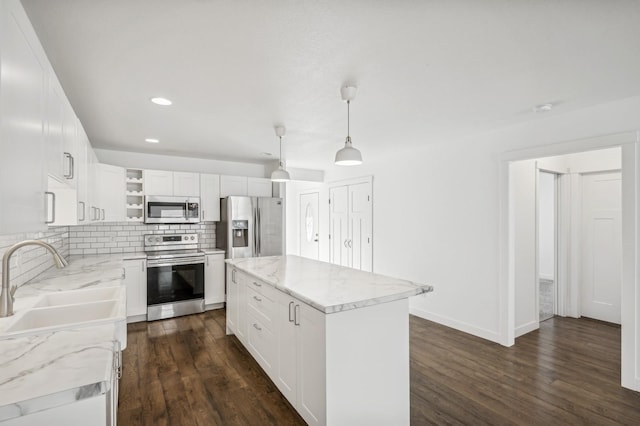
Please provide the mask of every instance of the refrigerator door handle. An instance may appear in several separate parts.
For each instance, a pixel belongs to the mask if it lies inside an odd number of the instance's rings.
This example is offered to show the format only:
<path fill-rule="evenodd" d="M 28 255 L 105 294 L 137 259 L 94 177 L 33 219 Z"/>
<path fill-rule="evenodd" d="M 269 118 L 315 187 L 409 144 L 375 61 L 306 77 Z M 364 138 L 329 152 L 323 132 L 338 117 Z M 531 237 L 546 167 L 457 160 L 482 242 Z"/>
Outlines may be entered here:
<path fill-rule="evenodd" d="M 257 208 L 254 208 L 253 213 L 253 239 L 252 243 L 253 245 L 253 253 L 256 258 L 258 255 L 258 248 L 257 243 L 258 239 L 257 226 Z"/>
<path fill-rule="evenodd" d="M 258 232 L 256 232 L 257 255 L 258 256 L 260 256 L 261 252 L 261 241 L 260 239 L 261 235 L 260 231 L 261 227 L 261 220 L 260 209 L 258 206 L 257 211 L 257 228 Z"/>

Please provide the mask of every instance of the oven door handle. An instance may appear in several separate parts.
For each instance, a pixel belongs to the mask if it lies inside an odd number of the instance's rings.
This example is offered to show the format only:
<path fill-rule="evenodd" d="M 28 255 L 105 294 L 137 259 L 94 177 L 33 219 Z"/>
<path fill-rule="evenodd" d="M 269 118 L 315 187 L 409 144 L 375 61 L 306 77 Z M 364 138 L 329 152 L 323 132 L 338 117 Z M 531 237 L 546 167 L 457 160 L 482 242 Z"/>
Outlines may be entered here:
<path fill-rule="evenodd" d="M 204 257 L 200 258 L 194 258 L 174 259 L 168 260 L 170 259 L 154 260 L 147 260 L 147 268 L 159 267 L 174 266 L 184 265 L 201 264 L 205 263 Z"/>

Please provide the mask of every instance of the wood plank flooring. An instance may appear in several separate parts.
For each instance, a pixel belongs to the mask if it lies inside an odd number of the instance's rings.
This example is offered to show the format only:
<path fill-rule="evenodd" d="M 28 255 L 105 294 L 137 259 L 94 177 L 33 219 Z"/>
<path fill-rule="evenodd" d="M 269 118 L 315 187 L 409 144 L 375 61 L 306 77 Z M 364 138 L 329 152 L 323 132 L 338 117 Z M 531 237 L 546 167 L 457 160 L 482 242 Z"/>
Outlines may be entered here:
<path fill-rule="evenodd" d="M 584 319 L 554 318 L 543 323 L 540 330 L 521 337 L 510 349 L 413 316 L 410 321 L 411 339 L 411 421 L 412 425 L 435 424 L 636 424 L 640 424 L 640 394 L 620 388 L 620 327 Z M 304 425 L 303 421 L 235 337 L 225 336 L 224 309 L 201 314 L 161 321 L 128 325 L 128 346 L 123 355 L 124 368 L 120 391 L 118 420 L 120 425 Z"/>

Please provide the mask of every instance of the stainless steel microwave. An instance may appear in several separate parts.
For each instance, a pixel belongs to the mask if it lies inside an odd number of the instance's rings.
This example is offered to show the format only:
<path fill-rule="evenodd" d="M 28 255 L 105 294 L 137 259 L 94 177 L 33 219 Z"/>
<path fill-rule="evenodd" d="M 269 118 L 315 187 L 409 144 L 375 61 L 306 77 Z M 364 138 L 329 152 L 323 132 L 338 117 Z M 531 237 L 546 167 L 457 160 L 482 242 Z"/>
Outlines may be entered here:
<path fill-rule="evenodd" d="M 200 197 L 160 196 L 145 196 L 145 223 L 158 224 L 177 224 L 200 223 Z"/>

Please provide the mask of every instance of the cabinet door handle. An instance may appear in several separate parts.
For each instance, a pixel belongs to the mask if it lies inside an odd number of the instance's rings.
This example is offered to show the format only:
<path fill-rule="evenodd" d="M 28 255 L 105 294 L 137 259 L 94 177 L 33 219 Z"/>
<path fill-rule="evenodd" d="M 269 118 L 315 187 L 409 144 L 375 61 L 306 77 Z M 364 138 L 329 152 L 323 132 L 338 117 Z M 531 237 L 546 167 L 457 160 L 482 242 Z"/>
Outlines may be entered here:
<path fill-rule="evenodd" d="M 349 248 L 352 248 L 352 240 L 349 240 L 348 243 Z"/>
<path fill-rule="evenodd" d="M 254 295 L 253 297 L 256 301 L 261 302 L 262 300 L 262 299 Z"/>
<path fill-rule="evenodd" d="M 232 282 L 235 283 L 236 283 L 236 271 L 234 268 L 232 271 Z"/>
<path fill-rule="evenodd" d="M 294 314 L 294 325 L 299 326 L 300 324 L 299 320 L 300 310 L 300 305 L 295 305 Z"/>
<path fill-rule="evenodd" d="M 289 322 L 293 322 L 295 320 L 292 317 L 292 307 L 294 303 L 292 300 L 289 304 Z"/>
<path fill-rule="evenodd" d="M 209 266 L 209 256 L 206 256 L 206 266 Z"/>
<path fill-rule="evenodd" d="M 347 247 L 348 242 L 346 241 L 348 240 L 344 240 L 344 247 Z"/>
<path fill-rule="evenodd" d="M 45 211 L 46 213 L 45 224 L 50 224 L 55 222 L 55 215 L 56 197 L 54 192 L 46 191 L 45 194 Z M 49 215 L 47 199 L 46 200 L 46 195 L 51 196 L 52 204 L 51 219 L 49 222 L 47 219 Z"/>
<path fill-rule="evenodd" d="M 104 222 L 105 218 L 105 210 L 104 208 L 100 210 L 102 211 L 102 216 L 101 220 L 103 220 Z"/>
<path fill-rule="evenodd" d="M 261 287 L 262 285 L 256 282 L 253 282 L 254 285 L 258 287 Z"/>
<path fill-rule="evenodd" d="M 259 331 L 260 331 L 263 329 L 257 325 L 254 322 L 253 327 Z"/>
<path fill-rule="evenodd" d="M 82 218 L 78 220 L 80 221 L 85 221 L 86 217 L 86 207 L 85 202 L 81 201 L 77 202 L 82 206 L 82 210 L 81 208 L 82 214 Z"/>
<path fill-rule="evenodd" d="M 141 263 L 141 271 L 144 272 L 145 270 L 145 263 L 143 260 Z"/>
<path fill-rule="evenodd" d="M 74 177 L 74 157 L 69 153 L 64 151 L 63 155 L 67 158 L 69 159 L 69 169 L 68 173 L 63 176 L 67 179 L 73 179 Z"/>

